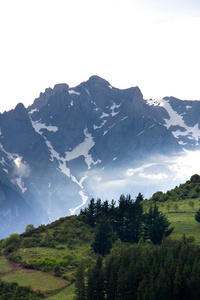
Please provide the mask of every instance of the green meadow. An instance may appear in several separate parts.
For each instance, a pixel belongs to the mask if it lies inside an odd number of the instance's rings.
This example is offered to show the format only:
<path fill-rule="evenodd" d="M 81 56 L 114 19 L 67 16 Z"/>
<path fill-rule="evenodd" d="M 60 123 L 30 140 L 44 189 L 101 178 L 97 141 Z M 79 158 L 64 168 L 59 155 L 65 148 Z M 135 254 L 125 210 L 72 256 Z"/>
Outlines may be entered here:
<path fill-rule="evenodd" d="M 172 227 L 174 227 L 174 230 L 170 236 L 173 239 L 180 240 L 184 234 L 187 236 L 193 235 L 195 239 L 194 243 L 200 245 L 200 223 L 197 222 L 194 217 L 197 210 L 200 209 L 200 201 L 199 203 L 200 198 L 196 198 L 198 199 L 188 199 L 176 201 L 168 203 L 162 203 L 158 202 L 156 203 L 159 208 L 160 211 L 165 214 L 170 222 Z M 150 205 L 155 205 L 152 201 L 148 203 L 144 203 L 144 210 L 148 210 L 148 209 Z M 193 202 L 195 206 L 191 207 L 191 206 L 191 202 Z"/>

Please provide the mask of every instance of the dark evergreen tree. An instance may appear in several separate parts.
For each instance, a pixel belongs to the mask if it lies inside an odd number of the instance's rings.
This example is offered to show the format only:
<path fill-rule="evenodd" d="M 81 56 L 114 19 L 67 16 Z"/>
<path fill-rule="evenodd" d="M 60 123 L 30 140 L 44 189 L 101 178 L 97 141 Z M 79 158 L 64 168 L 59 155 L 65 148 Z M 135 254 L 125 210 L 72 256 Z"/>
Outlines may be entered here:
<path fill-rule="evenodd" d="M 88 282 L 86 292 L 87 297 L 85 298 L 88 300 L 104 300 L 105 298 L 105 290 L 104 273 L 104 269 L 102 263 L 102 258 L 100 255 L 97 259 L 96 264 L 93 268 L 88 271 Z"/>
<path fill-rule="evenodd" d="M 127 241 L 127 233 L 128 235 L 127 229 L 126 231 L 129 221 L 126 219 L 128 218 L 129 210 L 131 203 L 132 203 L 130 195 L 127 195 L 126 197 L 123 195 L 121 195 L 119 201 L 119 205 L 116 210 L 116 218 L 115 216 L 116 222 L 116 228 L 115 228 L 119 236 L 122 241 Z"/>
<path fill-rule="evenodd" d="M 144 200 L 144 196 L 140 193 L 139 192 L 135 200 L 136 202 L 140 202 Z"/>
<path fill-rule="evenodd" d="M 102 218 L 99 222 L 96 228 L 96 232 L 93 244 L 92 245 L 93 248 L 95 253 L 98 253 L 104 256 L 104 255 L 109 253 L 112 246 L 113 237 L 114 237 L 111 225 L 110 224 L 109 220 L 105 219 L 107 218 Z"/>
<path fill-rule="evenodd" d="M 151 206 L 148 213 L 145 213 L 144 218 L 144 234 L 146 239 L 150 239 L 154 244 L 160 244 L 162 241 L 163 237 L 165 237 L 169 236 L 172 232 L 174 228 L 169 228 L 170 224 L 170 223 L 165 215 L 160 212 L 159 211 L 157 206 L 155 205 L 152 209 L 152 206 Z"/>
<path fill-rule="evenodd" d="M 92 227 L 96 226 L 95 225 L 95 203 L 93 197 L 90 201 L 88 208 L 88 215 L 87 213 L 88 217 L 88 224 Z"/>
<path fill-rule="evenodd" d="M 105 201 L 104 202 L 102 206 L 102 214 L 103 216 L 108 217 L 109 215 L 109 205 L 107 200 Z"/>
<path fill-rule="evenodd" d="M 136 201 L 131 203 L 130 204 L 127 213 L 126 226 L 125 230 L 126 230 L 127 237 L 126 241 L 129 242 L 134 243 L 138 243 L 141 236 L 142 236 L 143 230 L 143 208 L 141 204 L 141 200 L 140 198 L 136 198 Z"/>
<path fill-rule="evenodd" d="M 98 198 L 95 204 L 95 210 L 94 215 L 95 213 L 95 223 L 99 223 L 98 222 L 102 216 L 102 208 L 101 199 Z"/>
<path fill-rule="evenodd" d="M 78 266 L 75 275 L 75 292 L 76 296 L 75 299 L 78 300 L 82 300 L 86 299 L 85 296 L 85 268 L 83 262 L 81 262 Z"/>
<path fill-rule="evenodd" d="M 115 300 L 117 295 L 117 282 L 118 276 L 119 262 L 118 257 L 111 256 L 107 261 L 106 263 L 105 270 L 105 285 L 106 289 L 107 299 L 111 300 Z"/>

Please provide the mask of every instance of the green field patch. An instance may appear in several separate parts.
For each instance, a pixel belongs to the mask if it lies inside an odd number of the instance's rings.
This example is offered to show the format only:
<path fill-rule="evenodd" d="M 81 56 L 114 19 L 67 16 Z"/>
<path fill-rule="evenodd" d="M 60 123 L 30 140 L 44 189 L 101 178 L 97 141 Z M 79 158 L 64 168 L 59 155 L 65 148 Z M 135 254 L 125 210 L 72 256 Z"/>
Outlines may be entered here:
<path fill-rule="evenodd" d="M 78 245 L 71 249 L 66 248 L 59 250 L 55 248 L 38 247 L 32 248 L 21 248 L 18 253 L 22 257 L 22 261 L 26 262 L 28 266 L 32 268 L 37 269 L 48 272 L 53 272 L 56 266 L 60 267 L 64 270 L 70 270 L 74 268 L 78 265 L 80 261 L 84 260 L 87 265 L 92 259 L 90 255 L 92 251 L 89 244 L 81 244 L 83 245 Z"/>
<path fill-rule="evenodd" d="M 186 200 L 180 200 L 176 202 L 165 203 L 161 203 L 157 202 L 160 211 L 162 211 L 167 217 L 171 224 L 171 226 L 175 226 L 174 230 L 171 235 L 170 235 L 172 239 L 180 240 L 184 233 L 187 236 L 193 235 L 195 239 L 195 243 L 199 245 L 200 245 L 200 224 L 194 219 L 196 211 L 199 209 L 200 206 L 199 199 L 188 199 Z M 193 201 L 194 205 L 192 208 L 190 205 L 190 201 Z M 175 211 L 175 205 L 177 203 L 178 207 Z M 170 207 L 167 206 L 169 203 Z"/>
<path fill-rule="evenodd" d="M 11 271 L 12 268 L 10 263 L 9 262 L 5 257 L 1 256 L 0 259 L 0 275 L 2 275 L 10 271 Z"/>
<path fill-rule="evenodd" d="M 47 298 L 49 300 L 73 300 L 75 295 L 75 286 L 76 285 L 72 284 L 70 285 L 66 288 L 52 296 Z"/>
<path fill-rule="evenodd" d="M 65 287 L 67 287 L 68 283 L 66 280 L 52 276 L 48 274 L 46 274 L 40 271 L 27 269 L 22 269 L 10 274 L 6 275 L 1 278 L 4 281 L 9 283 L 13 282 L 17 282 L 20 286 L 30 286 L 35 290 L 39 290 L 45 293 L 46 294 L 52 293 L 61 289 Z"/>

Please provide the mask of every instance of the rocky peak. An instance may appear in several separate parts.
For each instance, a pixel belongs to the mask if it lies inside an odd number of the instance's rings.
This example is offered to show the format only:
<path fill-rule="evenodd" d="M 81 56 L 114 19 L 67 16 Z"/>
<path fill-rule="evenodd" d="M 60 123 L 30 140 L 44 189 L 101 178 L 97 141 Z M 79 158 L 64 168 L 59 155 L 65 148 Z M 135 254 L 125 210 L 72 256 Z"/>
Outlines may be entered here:
<path fill-rule="evenodd" d="M 16 116 L 21 118 L 28 117 L 27 111 L 25 107 L 22 103 L 18 103 L 14 110 L 14 112 L 16 115 Z"/>
<path fill-rule="evenodd" d="M 60 83 L 62 84 L 58 84 L 54 85 L 54 86 L 53 90 L 57 92 L 62 91 L 60 92 L 64 91 L 68 91 L 69 87 L 69 85 L 65 83 Z"/>
<path fill-rule="evenodd" d="M 107 88 L 111 85 L 110 84 L 109 82 L 105 80 L 100 77 L 96 76 L 91 76 L 87 82 L 90 92 L 91 91 L 95 93 L 96 92 L 104 92 L 109 89 Z"/>
<path fill-rule="evenodd" d="M 96 75 L 94 75 L 90 77 L 88 81 L 89 84 L 92 85 L 97 84 L 102 85 L 106 85 L 104 84 L 109 85 L 109 82 L 102 78 Z"/>

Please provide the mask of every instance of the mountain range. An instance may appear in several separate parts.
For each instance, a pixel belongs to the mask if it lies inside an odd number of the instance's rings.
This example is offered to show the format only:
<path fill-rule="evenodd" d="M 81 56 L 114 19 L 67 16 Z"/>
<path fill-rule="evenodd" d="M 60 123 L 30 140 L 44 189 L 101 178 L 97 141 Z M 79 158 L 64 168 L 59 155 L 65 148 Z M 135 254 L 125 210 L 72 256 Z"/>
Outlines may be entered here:
<path fill-rule="evenodd" d="M 56 84 L 53 89 L 48 88 L 35 99 L 32 105 L 26 108 L 21 102 L 13 109 L 0 115 L 0 239 L 12 232 L 22 232 L 29 223 L 36 225 L 45 224 L 66 215 L 77 213 L 92 196 L 110 200 L 115 199 L 122 193 L 130 193 L 136 196 L 138 192 L 142 192 L 145 197 L 149 197 L 158 190 L 164 190 L 180 183 L 180 175 L 190 176 L 188 169 L 181 170 L 188 157 L 196 159 L 196 167 L 200 148 L 199 144 L 200 134 L 200 101 L 190 101 L 182 100 L 172 97 L 145 100 L 139 88 L 133 87 L 122 90 L 111 86 L 109 82 L 97 76 L 91 76 L 89 80 L 71 89 L 67 84 Z"/>

